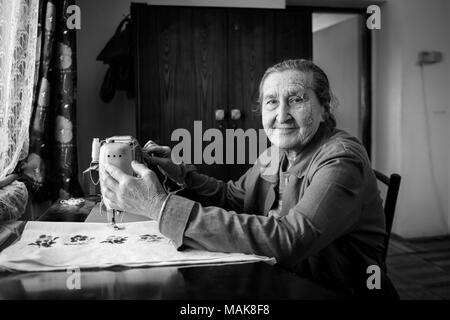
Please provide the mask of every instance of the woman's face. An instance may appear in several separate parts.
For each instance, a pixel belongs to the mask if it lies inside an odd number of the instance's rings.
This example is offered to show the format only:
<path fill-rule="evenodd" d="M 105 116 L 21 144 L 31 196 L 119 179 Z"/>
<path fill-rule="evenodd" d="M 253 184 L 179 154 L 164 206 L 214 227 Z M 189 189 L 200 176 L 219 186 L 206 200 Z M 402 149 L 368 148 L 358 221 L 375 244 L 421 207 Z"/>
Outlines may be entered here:
<path fill-rule="evenodd" d="M 262 87 L 262 121 L 265 132 L 272 144 L 282 149 L 299 149 L 312 139 L 317 130 L 322 119 L 323 108 L 320 104 L 314 91 L 311 89 L 312 77 L 312 73 L 305 73 L 295 70 L 288 70 L 270 74 L 265 80 Z"/>

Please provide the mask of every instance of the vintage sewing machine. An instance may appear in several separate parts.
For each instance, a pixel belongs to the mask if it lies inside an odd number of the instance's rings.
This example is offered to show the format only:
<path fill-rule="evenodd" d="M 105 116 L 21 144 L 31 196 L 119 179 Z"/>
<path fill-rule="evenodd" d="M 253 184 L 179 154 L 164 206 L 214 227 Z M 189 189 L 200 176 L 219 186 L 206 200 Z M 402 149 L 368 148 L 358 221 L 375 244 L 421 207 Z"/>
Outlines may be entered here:
<path fill-rule="evenodd" d="M 106 163 L 111 164 L 119 168 L 127 174 L 134 176 L 135 175 L 130 163 L 134 160 L 145 163 L 150 169 L 154 171 L 166 191 L 175 188 L 176 184 L 168 179 L 158 168 L 147 161 L 150 156 L 145 152 L 143 152 L 138 140 L 131 136 L 114 136 L 101 140 L 98 138 L 93 138 L 92 147 L 91 162 L 90 167 L 84 172 L 89 172 L 90 181 L 95 185 L 101 184 L 102 178 L 102 168 Z M 133 215 L 119 210 L 112 209 L 108 199 L 102 198 L 102 202 L 106 208 L 107 221 L 112 223 L 115 229 L 120 229 L 116 222 L 121 222 L 125 215 Z M 98 181 L 94 181 L 92 172 L 98 173 Z M 100 214 L 102 214 L 102 205 L 100 205 Z"/>
<path fill-rule="evenodd" d="M 92 152 L 93 160 L 96 158 L 98 162 L 98 166 L 100 175 L 100 184 L 102 179 L 103 166 L 107 163 L 115 166 L 122 170 L 125 173 L 129 175 L 135 175 L 130 163 L 134 160 L 142 162 L 143 156 L 140 146 L 137 140 L 131 136 L 114 136 L 104 140 L 94 139 Z M 106 208 L 106 212 L 108 219 L 116 230 L 120 227 L 116 223 L 118 215 L 123 217 L 124 212 L 118 210 L 112 209 L 108 200 L 102 197 L 102 201 Z"/>

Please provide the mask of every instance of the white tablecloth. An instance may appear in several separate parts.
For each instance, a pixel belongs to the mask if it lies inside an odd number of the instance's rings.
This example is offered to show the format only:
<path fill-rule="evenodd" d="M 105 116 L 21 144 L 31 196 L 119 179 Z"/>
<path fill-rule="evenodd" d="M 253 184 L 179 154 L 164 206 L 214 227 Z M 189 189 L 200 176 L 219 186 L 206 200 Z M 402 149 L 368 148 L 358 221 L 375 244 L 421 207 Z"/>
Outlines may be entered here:
<path fill-rule="evenodd" d="M 41 222 L 33 221 L 27 223 L 20 240 L 0 253 L 0 268 L 21 271 L 34 271 L 65 270 L 69 268 L 100 268 L 120 265 L 131 267 L 201 264 L 217 264 L 259 261 L 266 261 L 274 263 L 274 259 L 259 256 L 236 253 L 228 253 L 212 252 L 190 249 L 177 251 L 169 239 L 159 234 L 156 221 L 122 223 L 124 230 L 115 230 L 110 224 L 100 223 L 50 222 Z"/>

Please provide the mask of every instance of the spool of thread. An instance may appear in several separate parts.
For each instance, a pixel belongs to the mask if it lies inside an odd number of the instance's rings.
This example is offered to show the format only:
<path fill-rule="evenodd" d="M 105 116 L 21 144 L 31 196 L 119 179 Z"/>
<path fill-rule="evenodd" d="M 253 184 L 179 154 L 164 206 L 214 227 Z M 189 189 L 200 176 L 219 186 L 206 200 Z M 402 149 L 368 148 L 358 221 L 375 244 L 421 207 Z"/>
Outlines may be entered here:
<path fill-rule="evenodd" d="M 99 138 L 94 138 L 92 142 L 92 151 L 91 156 L 92 162 L 97 163 L 99 162 L 99 158 L 100 144 Z"/>

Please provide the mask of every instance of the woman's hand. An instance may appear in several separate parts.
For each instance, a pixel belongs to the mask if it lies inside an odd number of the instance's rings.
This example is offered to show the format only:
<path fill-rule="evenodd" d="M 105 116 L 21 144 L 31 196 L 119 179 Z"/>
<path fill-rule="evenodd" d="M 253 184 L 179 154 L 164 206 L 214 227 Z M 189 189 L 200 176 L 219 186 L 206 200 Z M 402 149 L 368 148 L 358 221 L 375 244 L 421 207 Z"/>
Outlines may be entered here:
<path fill-rule="evenodd" d="M 139 177 L 135 177 L 128 175 L 118 168 L 109 164 L 104 164 L 104 172 L 101 173 L 102 179 L 101 183 L 102 193 L 111 208 L 148 217 L 153 220 L 157 220 L 163 201 L 167 195 L 160 183 L 155 173 L 142 164 L 135 161 L 131 163 L 133 170 Z"/>
<path fill-rule="evenodd" d="M 170 147 L 166 146 L 161 146 L 157 144 L 150 140 L 145 145 L 143 148 L 143 152 L 145 153 L 145 160 L 150 164 L 157 165 L 160 170 L 171 179 L 176 182 L 180 184 L 184 184 L 184 179 L 182 165 L 178 165 L 172 162 L 171 157 L 171 151 Z"/>

